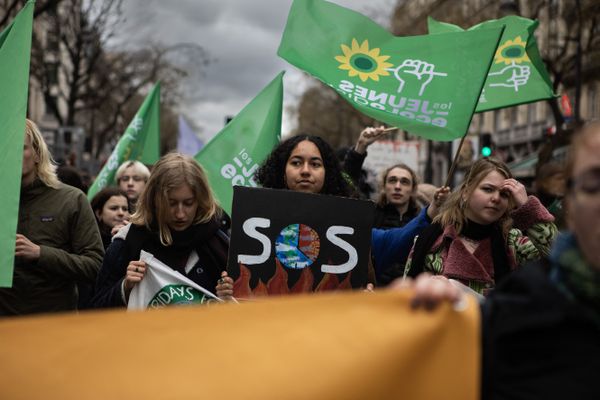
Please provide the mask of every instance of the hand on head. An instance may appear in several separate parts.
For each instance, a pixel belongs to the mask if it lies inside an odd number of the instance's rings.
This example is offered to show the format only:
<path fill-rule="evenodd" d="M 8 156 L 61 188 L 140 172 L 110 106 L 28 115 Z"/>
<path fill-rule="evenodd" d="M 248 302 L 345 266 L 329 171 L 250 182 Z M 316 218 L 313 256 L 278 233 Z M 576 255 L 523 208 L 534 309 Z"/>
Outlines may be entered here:
<path fill-rule="evenodd" d="M 520 207 L 526 203 L 528 198 L 527 192 L 525 187 L 523 184 L 512 178 L 510 178 L 505 180 L 501 188 L 501 189 L 510 193 L 515 202 L 516 208 Z"/>

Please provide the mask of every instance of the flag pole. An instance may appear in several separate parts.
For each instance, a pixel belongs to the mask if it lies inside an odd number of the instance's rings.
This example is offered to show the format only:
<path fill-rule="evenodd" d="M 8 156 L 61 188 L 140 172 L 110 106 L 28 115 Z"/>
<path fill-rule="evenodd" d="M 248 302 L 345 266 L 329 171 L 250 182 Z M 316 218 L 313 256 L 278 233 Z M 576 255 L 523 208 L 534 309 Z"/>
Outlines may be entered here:
<path fill-rule="evenodd" d="M 454 173 L 462 147 L 467 135 L 468 135 L 468 130 L 462 137 L 460 142 L 455 156 L 453 161 L 451 165 L 447 176 L 445 182 L 444 186 L 448 186 L 449 188 L 450 182 L 450 181 Z"/>

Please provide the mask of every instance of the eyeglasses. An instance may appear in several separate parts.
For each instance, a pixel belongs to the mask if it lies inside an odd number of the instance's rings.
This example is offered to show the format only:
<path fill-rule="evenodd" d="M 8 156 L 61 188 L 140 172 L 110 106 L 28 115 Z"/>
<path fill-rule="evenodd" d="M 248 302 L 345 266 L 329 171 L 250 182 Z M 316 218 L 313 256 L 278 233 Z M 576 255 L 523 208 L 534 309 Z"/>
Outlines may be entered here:
<path fill-rule="evenodd" d="M 135 182 L 140 182 L 145 180 L 144 177 L 138 176 L 136 175 L 132 176 L 124 175 L 119 178 L 119 182 L 123 182 L 121 181 L 128 182 L 129 180 L 133 180 Z"/>

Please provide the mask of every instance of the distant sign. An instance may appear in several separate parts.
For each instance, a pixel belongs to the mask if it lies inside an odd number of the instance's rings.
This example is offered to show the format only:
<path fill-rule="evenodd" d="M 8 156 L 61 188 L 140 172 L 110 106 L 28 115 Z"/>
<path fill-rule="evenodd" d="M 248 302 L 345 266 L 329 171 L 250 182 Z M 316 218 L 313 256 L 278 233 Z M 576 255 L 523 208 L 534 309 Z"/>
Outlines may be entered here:
<path fill-rule="evenodd" d="M 368 147 L 368 154 L 364 163 L 364 168 L 372 171 L 377 174 L 383 170 L 395 164 L 402 163 L 406 164 L 415 171 L 419 171 L 419 141 L 413 141 L 385 140 L 379 140 Z"/>
<path fill-rule="evenodd" d="M 268 295 L 278 295 L 304 292 L 323 291 L 364 287 L 367 282 L 371 233 L 374 210 L 373 202 L 323 195 L 311 194 L 289 191 L 235 186 L 232 210 L 232 231 L 227 271 L 234 280 L 234 296 L 240 298 Z"/>

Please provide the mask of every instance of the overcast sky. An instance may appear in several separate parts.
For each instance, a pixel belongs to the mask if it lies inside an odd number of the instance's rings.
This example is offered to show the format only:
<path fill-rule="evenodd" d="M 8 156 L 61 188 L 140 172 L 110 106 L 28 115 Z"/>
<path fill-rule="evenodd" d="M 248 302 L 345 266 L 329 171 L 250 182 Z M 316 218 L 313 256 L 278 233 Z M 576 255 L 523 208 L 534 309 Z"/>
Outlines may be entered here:
<path fill-rule="evenodd" d="M 292 0 L 286 0 L 145 0 L 124 0 L 124 14 L 127 19 L 121 40 L 127 40 L 129 46 L 149 40 L 167 45 L 191 42 L 204 48 L 213 61 L 203 69 L 203 74 L 192 74 L 197 92 L 184 107 L 184 115 L 203 130 L 198 135 L 205 140 L 209 139 L 222 129 L 226 116 L 236 114 L 265 86 L 282 70 L 286 70 L 284 81 L 284 99 L 283 136 L 291 129 L 293 122 L 285 108 L 293 105 L 306 86 L 306 81 L 297 69 L 280 58 L 276 54 Z M 337 4 L 361 12 L 387 27 L 390 13 L 396 0 L 332 0 Z"/>

